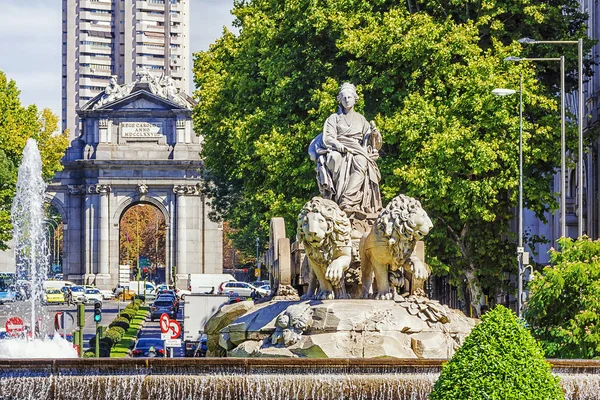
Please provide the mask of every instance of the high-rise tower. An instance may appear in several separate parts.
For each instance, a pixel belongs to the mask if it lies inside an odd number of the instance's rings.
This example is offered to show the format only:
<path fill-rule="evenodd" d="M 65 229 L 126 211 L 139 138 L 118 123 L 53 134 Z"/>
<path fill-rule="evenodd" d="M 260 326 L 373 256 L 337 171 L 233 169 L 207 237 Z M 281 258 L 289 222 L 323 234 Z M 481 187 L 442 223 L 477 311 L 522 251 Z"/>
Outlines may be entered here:
<path fill-rule="evenodd" d="M 69 128 L 71 139 L 79 135 L 79 121 L 76 110 L 105 89 L 112 75 L 116 75 L 119 84 L 135 82 L 136 72 L 144 67 L 157 76 L 170 75 L 180 90 L 187 92 L 189 87 L 189 0 L 63 0 L 62 128 Z"/>

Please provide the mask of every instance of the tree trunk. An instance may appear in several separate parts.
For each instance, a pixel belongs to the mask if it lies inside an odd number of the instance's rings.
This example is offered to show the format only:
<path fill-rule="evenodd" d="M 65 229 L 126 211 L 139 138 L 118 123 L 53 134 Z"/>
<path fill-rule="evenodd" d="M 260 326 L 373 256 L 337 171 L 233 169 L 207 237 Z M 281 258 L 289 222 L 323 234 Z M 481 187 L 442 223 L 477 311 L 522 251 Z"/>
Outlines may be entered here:
<path fill-rule="evenodd" d="M 473 313 L 472 317 L 479 318 L 481 315 L 481 305 L 483 304 L 484 298 L 482 289 L 478 279 L 475 273 L 475 269 L 472 265 L 470 269 L 465 271 L 465 275 L 467 282 L 467 288 L 469 292 L 469 300 L 472 307 Z"/>

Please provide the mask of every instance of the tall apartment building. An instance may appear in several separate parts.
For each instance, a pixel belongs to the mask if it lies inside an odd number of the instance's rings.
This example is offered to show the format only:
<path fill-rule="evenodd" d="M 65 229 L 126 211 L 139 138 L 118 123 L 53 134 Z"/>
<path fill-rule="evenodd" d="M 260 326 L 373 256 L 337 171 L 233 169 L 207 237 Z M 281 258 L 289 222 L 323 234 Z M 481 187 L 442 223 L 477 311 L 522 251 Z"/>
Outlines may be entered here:
<path fill-rule="evenodd" d="M 189 0 L 63 0 L 62 127 L 70 130 L 70 138 L 79 136 L 79 119 L 75 111 L 105 89 L 112 74 L 116 75 L 119 85 L 135 81 L 136 73 L 139 69 L 146 68 L 155 76 L 171 75 L 180 90 L 188 92 L 190 80 L 189 65 Z"/>

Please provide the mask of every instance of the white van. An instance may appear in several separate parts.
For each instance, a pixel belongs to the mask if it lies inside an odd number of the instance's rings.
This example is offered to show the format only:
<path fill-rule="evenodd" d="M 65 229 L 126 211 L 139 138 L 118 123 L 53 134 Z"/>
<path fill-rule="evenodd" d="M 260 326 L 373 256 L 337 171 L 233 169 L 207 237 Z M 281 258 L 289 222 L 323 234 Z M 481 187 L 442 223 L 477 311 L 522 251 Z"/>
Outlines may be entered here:
<path fill-rule="evenodd" d="M 205 293 L 216 294 L 219 292 L 219 287 L 221 283 L 226 282 L 232 281 L 236 281 L 233 275 L 229 274 L 188 274 L 188 290 L 194 293 L 207 294 Z"/>
<path fill-rule="evenodd" d="M 154 284 L 148 281 L 130 281 L 126 286 L 127 286 L 129 290 L 134 292 L 139 295 L 144 295 L 144 283 L 145 285 L 145 291 L 147 296 L 150 295 L 154 294 L 156 287 Z"/>
<path fill-rule="evenodd" d="M 48 280 L 43 282 L 43 289 L 60 289 L 65 286 L 75 286 L 76 284 L 70 281 L 58 280 Z"/>

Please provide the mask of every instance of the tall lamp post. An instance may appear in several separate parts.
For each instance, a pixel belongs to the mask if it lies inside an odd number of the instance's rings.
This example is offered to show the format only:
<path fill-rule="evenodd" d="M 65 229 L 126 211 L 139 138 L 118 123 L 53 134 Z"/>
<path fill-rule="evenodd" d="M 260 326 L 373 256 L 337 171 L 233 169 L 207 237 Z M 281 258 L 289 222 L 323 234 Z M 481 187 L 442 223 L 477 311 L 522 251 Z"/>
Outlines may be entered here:
<path fill-rule="evenodd" d="M 578 204 L 578 237 L 582 236 L 583 232 L 583 109 L 584 105 L 583 96 L 583 39 L 573 40 L 538 40 L 527 38 L 518 39 L 518 43 L 527 44 L 578 44 L 578 132 L 578 161 L 577 166 L 578 184 L 577 198 Z M 561 72 L 561 77 L 564 76 L 564 72 Z M 566 236 L 563 232 L 562 237 Z M 565 223 L 563 218 L 563 224 Z"/>
<path fill-rule="evenodd" d="M 523 238 L 523 75 L 522 72 L 520 76 L 519 97 L 519 188 L 518 211 L 518 245 L 517 250 L 518 272 L 518 285 L 517 314 L 522 318 L 523 289 L 524 265 L 528 263 L 528 253 L 524 251 Z M 557 58 L 529 58 L 507 57 L 504 61 L 560 61 L 561 65 L 561 147 L 561 211 L 564 215 L 565 190 L 564 186 L 565 182 L 565 124 L 564 79 L 564 56 Z M 498 88 L 492 91 L 493 95 L 503 96 L 515 94 L 516 90 Z M 563 216 L 562 221 L 563 230 L 561 235 L 565 236 L 564 223 L 565 220 Z"/>

